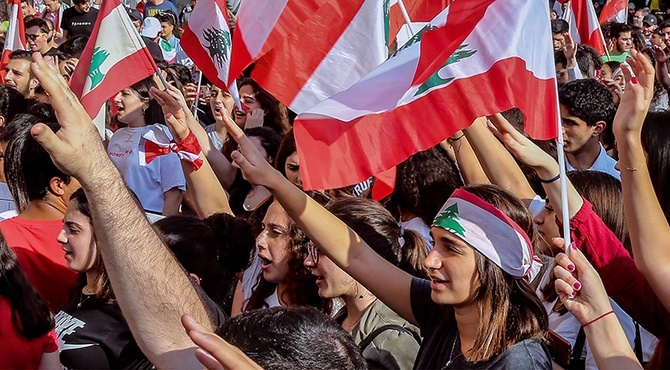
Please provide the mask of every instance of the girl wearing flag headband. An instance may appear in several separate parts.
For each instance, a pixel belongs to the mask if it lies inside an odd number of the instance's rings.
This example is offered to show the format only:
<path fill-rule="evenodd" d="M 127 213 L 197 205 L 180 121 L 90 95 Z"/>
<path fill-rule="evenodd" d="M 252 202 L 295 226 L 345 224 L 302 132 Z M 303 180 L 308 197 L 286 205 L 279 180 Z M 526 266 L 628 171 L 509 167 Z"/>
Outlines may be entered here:
<path fill-rule="evenodd" d="M 535 232 L 531 216 L 521 202 L 511 194 L 497 187 L 481 185 L 459 190 L 446 202 L 433 224 L 431 231 L 436 245 L 424 262 L 432 280 L 414 278 L 377 255 L 365 242 L 341 221 L 308 197 L 269 165 L 239 127 L 227 123 L 227 129 L 240 147 L 231 156 L 249 182 L 267 187 L 290 216 L 323 253 L 402 317 L 421 328 L 425 337 L 415 364 L 415 368 L 541 368 L 552 368 L 549 355 L 543 343 L 547 325 L 547 316 L 526 278 L 534 268 L 533 247 Z"/>

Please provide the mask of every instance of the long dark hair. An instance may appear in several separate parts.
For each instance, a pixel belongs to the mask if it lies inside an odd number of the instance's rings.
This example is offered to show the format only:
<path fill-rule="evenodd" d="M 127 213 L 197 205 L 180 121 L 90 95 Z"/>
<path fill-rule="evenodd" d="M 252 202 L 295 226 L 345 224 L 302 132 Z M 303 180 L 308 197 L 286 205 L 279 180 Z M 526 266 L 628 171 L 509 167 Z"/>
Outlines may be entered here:
<path fill-rule="evenodd" d="M 12 321 L 16 330 L 27 339 L 34 339 L 44 335 L 53 329 L 55 324 L 54 319 L 48 308 L 29 281 L 27 276 L 24 271 L 19 265 L 15 253 L 9 248 L 3 235 L 0 232 L 0 295 L 6 297 L 11 304 L 11 309 Z"/>
<path fill-rule="evenodd" d="M 148 101 L 148 108 L 144 112 L 144 116 L 145 124 L 148 125 L 159 123 L 160 124 L 165 124 L 165 119 L 160 105 L 153 97 L 150 93 L 150 87 L 157 87 L 153 79 L 153 75 L 137 82 L 129 87 L 136 92 L 139 99 L 143 101 Z"/>
<path fill-rule="evenodd" d="M 327 314 L 330 314 L 331 308 L 331 300 L 327 299 L 322 299 L 318 294 L 318 287 L 316 284 L 316 279 L 304 265 L 303 262 L 307 255 L 308 246 L 311 242 L 304 232 L 299 229 L 294 221 L 289 217 L 288 231 L 289 243 L 288 242 L 289 256 L 288 267 L 289 275 L 286 279 L 288 287 L 280 298 L 280 300 L 294 306 L 312 306 Z M 246 306 L 245 311 L 267 307 L 265 299 L 271 295 L 277 287 L 277 283 L 270 283 L 264 279 L 263 274 L 259 274 L 258 282 Z M 312 192 L 312 197 L 318 197 L 320 193 Z"/>
<path fill-rule="evenodd" d="M 239 88 L 246 85 L 251 86 L 255 95 L 255 98 L 265 112 L 263 127 L 269 127 L 278 133 L 283 136 L 287 133 L 290 128 L 288 113 L 288 109 L 273 96 L 261 87 L 257 82 L 247 76 L 239 81 Z"/>
<path fill-rule="evenodd" d="M 476 294 L 476 300 L 480 317 L 480 322 L 473 346 L 470 361 L 483 361 L 501 353 L 515 344 L 525 339 L 538 338 L 544 339 L 546 335 L 548 326 L 548 316 L 540 301 L 526 278 L 517 279 L 507 273 L 475 249 L 476 263 L 479 277 L 480 285 Z M 532 217 L 521 201 L 509 192 L 493 185 L 473 185 L 463 188 L 499 209 L 518 224 L 521 229 L 525 231 L 535 246 L 537 245 L 537 234 Z"/>
<path fill-rule="evenodd" d="M 642 129 L 642 145 L 647 155 L 647 165 L 657 198 L 662 208 L 667 220 L 670 220 L 670 130 L 668 130 L 667 125 L 670 119 L 670 112 L 664 112 L 648 113 L 644 122 Z M 625 164 L 629 166 L 637 166 L 640 164 Z"/>

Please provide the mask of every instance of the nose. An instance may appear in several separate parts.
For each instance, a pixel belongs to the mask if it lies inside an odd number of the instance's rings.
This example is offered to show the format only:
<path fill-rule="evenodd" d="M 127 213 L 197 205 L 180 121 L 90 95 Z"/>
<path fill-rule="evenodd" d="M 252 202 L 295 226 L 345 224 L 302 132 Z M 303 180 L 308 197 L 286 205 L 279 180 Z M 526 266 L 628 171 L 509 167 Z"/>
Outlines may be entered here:
<path fill-rule="evenodd" d="M 118 92 L 114 97 L 114 102 L 116 103 L 120 103 L 121 101 L 121 92 Z"/>
<path fill-rule="evenodd" d="M 537 225 L 542 225 L 546 216 L 546 211 L 545 209 L 541 209 L 543 210 L 539 213 L 533 218 L 533 222 Z"/>
<path fill-rule="evenodd" d="M 263 248 L 263 249 L 267 249 L 266 236 L 266 231 L 264 230 L 257 236 L 256 241 L 256 247 L 260 249 Z"/>
<path fill-rule="evenodd" d="M 423 265 L 425 269 L 432 270 L 438 269 L 442 266 L 441 265 L 439 258 L 434 248 L 427 256 L 424 260 Z"/>
<path fill-rule="evenodd" d="M 308 254 L 303 261 L 303 265 L 308 268 L 315 268 L 316 266 L 312 257 Z"/>
<path fill-rule="evenodd" d="M 68 240 L 64 228 L 63 230 L 62 228 L 57 237 L 57 241 L 62 244 L 67 244 L 68 242 Z"/>

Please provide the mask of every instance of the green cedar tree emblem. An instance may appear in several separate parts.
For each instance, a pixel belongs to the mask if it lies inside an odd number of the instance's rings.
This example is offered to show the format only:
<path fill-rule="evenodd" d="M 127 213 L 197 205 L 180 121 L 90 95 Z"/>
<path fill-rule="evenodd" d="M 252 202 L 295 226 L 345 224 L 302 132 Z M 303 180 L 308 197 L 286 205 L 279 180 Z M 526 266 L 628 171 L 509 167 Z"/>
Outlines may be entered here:
<path fill-rule="evenodd" d="M 105 61 L 110 55 L 108 51 L 96 46 L 94 49 L 94 53 L 92 57 L 88 76 L 91 80 L 91 85 L 90 89 L 92 90 L 101 83 L 105 76 L 100 70 L 100 68 Z"/>
<path fill-rule="evenodd" d="M 399 52 L 408 48 L 421 40 L 423 36 L 426 31 L 434 29 L 439 27 L 437 27 L 431 24 L 428 24 L 425 26 L 411 38 L 390 57 L 392 57 L 396 56 Z"/>
<path fill-rule="evenodd" d="M 384 18 L 385 43 L 386 43 L 387 48 L 389 47 L 390 27 L 390 0 L 384 0 L 383 4 Z"/>
<path fill-rule="evenodd" d="M 469 58 L 477 52 L 476 50 L 467 50 L 468 45 L 466 44 L 458 47 L 457 49 L 442 67 L 441 67 L 432 75 L 420 86 L 414 96 L 422 94 L 428 90 L 433 88 L 437 86 L 445 85 L 452 81 L 454 77 L 443 78 L 439 76 L 439 71 L 448 65 L 459 62 L 464 59 Z"/>
<path fill-rule="evenodd" d="M 458 205 L 459 204 L 455 203 L 450 206 L 435 219 L 432 225 L 434 227 L 438 227 L 446 230 L 463 238 L 465 237 L 465 230 L 459 222 L 460 220 L 458 216 Z"/>
<path fill-rule="evenodd" d="M 219 68 L 222 68 L 224 63 L 228 60 L 228 49 L 231 45 L 231 37 L 230 33 L 222 29 L 208 28 L 203 31 L 204 38 L 210 45 L 202 45 L 209 50 L 208 51 L 212 60 L 215 61 Z"/>

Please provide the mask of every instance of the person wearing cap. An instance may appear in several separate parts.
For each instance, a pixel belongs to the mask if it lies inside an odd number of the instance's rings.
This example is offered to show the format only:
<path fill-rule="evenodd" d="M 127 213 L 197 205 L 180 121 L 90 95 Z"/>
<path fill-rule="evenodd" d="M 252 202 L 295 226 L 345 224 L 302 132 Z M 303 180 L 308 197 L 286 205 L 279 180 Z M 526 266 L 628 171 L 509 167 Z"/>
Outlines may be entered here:
<path fill-rule="evenodd" d="M 457 368 L 481 369 L 502 368 L 527 369 L 552 369 L 550 356 L 543 342 L 548 324 L 547 314 L 529 284 L 529 277 L 540 268 L 533 251 L 537 236 L 531 215 L 520 200 L 501 188 L 489 185 L 468 186 L 453 193 L 435 218 L 431 230 L 436 245 L 423 262 L 431 280 L 414 277 L 389 263 L 371 249 L 354 231 L 292 184 L 268 163 L 238 126 L 227 124 L 230 136 L 239 144 L 239 151 L 233 152 L 233 160 L 250 183 L 267 187 L 289 215 L 310 238 L 321 252 L 405 320 L 421 328 L 424 337 L 414 368 L 448 369 Z"/>
<path fill-rule="evenodd" d="M 157 42 L 161 31 L 161 25 L 159 20 L 153 17 L 146 17 L 143 21 L 140 33 L 152 56 L 156 62 L 164 61 L 162 50 Z"/>
<path fill-rule="evenodd" d="M 647 46 L 651 46 L 650 38 L 652 34 L 658 27 L 658 21 L 656 17 L 653 15 L 649 14 L 644 16 L 643 21 L 643 34 L 645 38 L 647 45 Z"/>
<path fill-rule="evenodd" d="M 141 32 L 142 25 L 143 21 L 143 17 L 141 12 L 136 9 L 128 7 L 125 7 L 126 10 L 133 24 L 139 33 Z"/>

